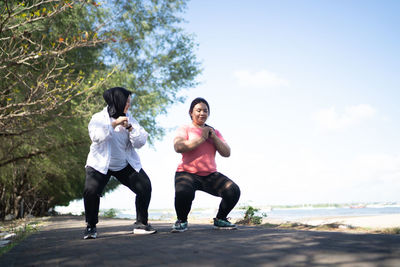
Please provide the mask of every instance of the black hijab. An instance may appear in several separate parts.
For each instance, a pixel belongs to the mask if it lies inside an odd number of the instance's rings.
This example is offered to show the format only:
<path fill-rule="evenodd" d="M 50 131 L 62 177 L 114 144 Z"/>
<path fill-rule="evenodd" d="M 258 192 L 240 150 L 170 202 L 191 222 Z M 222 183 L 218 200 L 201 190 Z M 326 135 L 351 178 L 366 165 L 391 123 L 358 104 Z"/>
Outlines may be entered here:
<path fill-rule="evenodd" d="M 120 87 L 115 87 L 105 91 L 103 94 L 103 97 L 108 106 L 107 109 L 110 117 L 112 117 L 116 119 L 121 116 L 126 116 L 125 112 L 124 111 L 128 97 L 133 93 L 129 91 L 124 88 Z"/>

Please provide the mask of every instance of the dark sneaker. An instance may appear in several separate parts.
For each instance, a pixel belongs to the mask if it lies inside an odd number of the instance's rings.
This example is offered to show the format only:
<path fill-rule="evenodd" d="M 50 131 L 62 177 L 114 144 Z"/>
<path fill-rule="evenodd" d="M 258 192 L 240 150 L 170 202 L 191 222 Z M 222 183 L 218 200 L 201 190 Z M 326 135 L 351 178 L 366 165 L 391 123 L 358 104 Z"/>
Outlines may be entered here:
<path fill-rule="evenodd" d="M 187 230 L 188 228 L 188 223 L 187 221 L 185 222 L 180 221 L 182 220 L 177 220 L 173 226 L 172 225 L 172 229 L 171 232 L 174 233 L 183 232 Z"/>
<path fill-rule="evenodd" d="M 89 227 L 89 226 L 85 229 L 84 234 L 84 239 L 96 239 L 97 237 L 97 231 L 96 227 Z"/>
<path fill-rule="evenodd" d="M 143 235 L 156 233 L 157 231 L 157 230 L 153 228 L 150 224 L 145 225 L 141 223 L 136 222 L 134 223 L 133 234 L 138 234 Z"/>
<path fill-rule="evenodd" d="M 237 227 L 236 225 L 231 223 L 226 219 L 222 219 L 214 218 L 214 229 L 220 229 L 233 230 L 237 229 Z"/>

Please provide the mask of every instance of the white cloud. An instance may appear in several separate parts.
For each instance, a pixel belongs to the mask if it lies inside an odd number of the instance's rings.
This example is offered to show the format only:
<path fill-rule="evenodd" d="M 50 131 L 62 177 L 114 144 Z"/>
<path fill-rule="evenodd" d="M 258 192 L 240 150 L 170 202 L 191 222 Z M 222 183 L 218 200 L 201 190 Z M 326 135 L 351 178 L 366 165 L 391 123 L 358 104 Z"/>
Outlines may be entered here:
<path fill-rule="evenodd" d="M 234 74 L 240 86 L 245 87 L 261 88 L 270 87 L 280 87 L 289 85 L 288 81 L 280 77 L 275 73 L 265 70 L 261 70 L 256 72 L 252 72 L 245 70 L 235 71 Z"/>
<path fill-rule="evenodd" d="M 328 130 L 336 130 L 346 128 L 350 126 L 354 125 L 371 118 L 376 114 L 376 110 L 369 105 L 365 104 L 359 104 L 361 105 L 352 106 L 345 108 L 344 112 L 342 113 L 337 112 L 335 106 L 327 109 L 323 109 L 319 111 L 314 114 L 313 118 L 317 123 L 320 128 Z"/>

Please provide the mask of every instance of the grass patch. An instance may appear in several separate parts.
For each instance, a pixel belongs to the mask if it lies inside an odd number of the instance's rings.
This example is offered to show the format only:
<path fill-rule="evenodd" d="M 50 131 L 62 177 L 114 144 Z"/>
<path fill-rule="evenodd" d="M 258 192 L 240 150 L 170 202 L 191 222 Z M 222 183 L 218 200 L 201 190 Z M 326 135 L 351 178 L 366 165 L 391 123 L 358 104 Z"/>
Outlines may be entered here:
<path fill-rule="evenodd" d="M 279 224 L 265 223 L 261 225 L 262 227 L 269 228 L 276 228 L 280 225 Z"/>
<path fill-rule="evenodd" d="M 326 231 L 355 231 L 363 229 L 361 228 L 357 228 L 349 225 L 345 225 L 338 223 L 333 223 L 318 225 L 312 225 L 304 224 L 296 222 L 287 222 L 283 223 L 276 224 L 266 223 L 261 225 L 261 226 L 269 228 L 290 229 L 301 230 L 305 230 Z"/>
<path fill-rule="evenodd" d="M 379 232 L 379 233 L 386 234 L 396 235 L 400 234 L 400 227 L 395 227 L 393 228 L 386 228 L 380 231 Z"/>
<path fill-rule="evenodd" d="M 346 225 L 338 223 L 333 223 L 317 225 L 311 225 L 294 222 L 287 222 L 283 223 L 275 224 L 269 223 L 265 223 L 260 226 L 268 228 L 285 229 L 303 230 L 314 231 L 332 231 L 352 233 L 364 233 L 377 234 L 381 234 L 400 235 L 400 227 L 389 228 L 379 229 L 373 229 L 361 227 L 355 227 L 350 225 Z"/>
<path fill-rule="evenodd" d="M 12 241 L 6 245 L 2 247 L 0 247 L 0 256 L 6 253 L 23 240 L 35 232 L 38 231 L 39 226 L 41 223 L 40 221 L 18 220 L 13 220 L 13 221 L 0 224 L 1 228 L 1 232 L 6 232 L 12 234 L 14 232 L 15 236 L 9 240 Z"/>

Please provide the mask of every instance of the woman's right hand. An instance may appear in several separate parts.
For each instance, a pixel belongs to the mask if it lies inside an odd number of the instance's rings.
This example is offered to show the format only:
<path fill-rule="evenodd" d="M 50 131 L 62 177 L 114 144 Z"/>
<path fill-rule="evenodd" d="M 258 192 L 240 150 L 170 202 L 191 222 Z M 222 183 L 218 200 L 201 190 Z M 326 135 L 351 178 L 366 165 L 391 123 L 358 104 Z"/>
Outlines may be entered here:
<path fill-rule="evenodd" d="M 114 128 L 119 125 L 123 125 L 121 126 L 126 127 L 128 124 L 128 117 L 125 116 L 121 116 L 119 117 L 114 121 L 112 123 L 112 127 Z"/>
<path fill-rule="evenodd" d="M 207 126 L 206 126 L 202 128 L 202 133 L 201 137 L 205 140 L 207 140 L 209 138 L 210 134 L 211 128 Z"/>
<path fill-rule="evenodd" d="M 211 129 L 208 127 L 203 127 L 202 130 L 201 136 L 198 137 L 190 140 L 188 140 L 180 136 L 174 138 L 174 148 L 176 152 L 181 153 L 187 152 L 193 150 L 204 142 L 209 138 L 209 133 Z"/>

